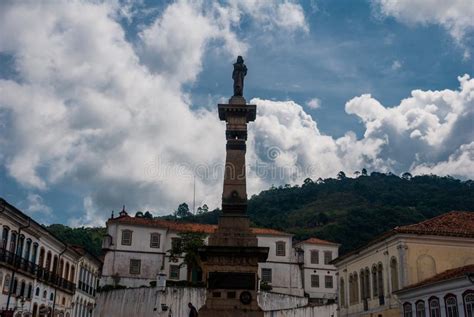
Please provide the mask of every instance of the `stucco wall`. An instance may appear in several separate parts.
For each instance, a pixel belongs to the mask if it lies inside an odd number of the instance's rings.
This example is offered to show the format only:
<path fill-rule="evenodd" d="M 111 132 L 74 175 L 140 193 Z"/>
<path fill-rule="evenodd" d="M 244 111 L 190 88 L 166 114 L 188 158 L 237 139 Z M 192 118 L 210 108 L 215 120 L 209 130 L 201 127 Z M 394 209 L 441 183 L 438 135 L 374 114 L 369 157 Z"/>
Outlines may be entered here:
<path fill-rule="evenodd" d="M 186 316 L 190 313 L 187 305 L 190 301 L 198 310 L 205 302 L 206 290 L 202 288 L 198 288 L 168 287 L 164 293 L 155 288 L 143 288 L 116 290 L 102 293 L 99 294 L 96 301 L 97 305 L 94 311 L 94 317 L 153 317 L 170 316 L 175 317 Z M 162 311 L 161 307 L 162 303 L 168 305 L 168 311 Z"/>
<path fill-rule="evenodd" d="M 273 311 L 268 311 L 264 313 L 265 317 L 337 317 L 337 305 L 333 304 L 334 305 L 315 306 L 311 307 L 311 306 L 299 308 L 285 310 Z"/>
<path fill-rule="evenodd" d="M 280 294 L 264 292 L 258 294 L 257 299 L 259 306 L 262 310 L 267 311 L 287 309 L 306 306 L 308 303 L 308 298 L 306 297 L 292 296 L 284 294 Z"/>

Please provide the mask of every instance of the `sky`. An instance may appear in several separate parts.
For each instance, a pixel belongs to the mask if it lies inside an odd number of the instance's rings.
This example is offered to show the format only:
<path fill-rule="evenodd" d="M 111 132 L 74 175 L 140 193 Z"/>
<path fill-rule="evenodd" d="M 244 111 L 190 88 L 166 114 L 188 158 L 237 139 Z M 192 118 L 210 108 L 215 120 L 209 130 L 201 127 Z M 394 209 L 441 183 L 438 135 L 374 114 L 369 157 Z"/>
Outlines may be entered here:
<path fill-rule="evenodd" d="M 193 1 L 58 1 L 1 1 L 0 6 L 0 196 L 42 223 L 62 223 L 73 226 L 102 226 L 113 210 L 117 213 L 124 204 L 129 212 L 150 210 L 154 215 L 170 214 L 182 201 L 196 207 L 206 204 L 212 209 L 220 206 L 225 148 L 225 125 L 217 117 L 217 103 L 226 102 L 232 94 L 232 64 L 238 55 L 242 55 L 248 68 L 244 92 L 247 103 L 257 104 L 257 120 L 249 124 L 247 158 L 248 197 L 272 186 L 301 184 L 305 178 L 335 177 L 340 170 L 351 177 L 363 168 L 381 172 L 448 175 L 465 180 L 474 178 L 474 7 L 472 0 L 311 0 L 298 2 L 289 0 Z"/>

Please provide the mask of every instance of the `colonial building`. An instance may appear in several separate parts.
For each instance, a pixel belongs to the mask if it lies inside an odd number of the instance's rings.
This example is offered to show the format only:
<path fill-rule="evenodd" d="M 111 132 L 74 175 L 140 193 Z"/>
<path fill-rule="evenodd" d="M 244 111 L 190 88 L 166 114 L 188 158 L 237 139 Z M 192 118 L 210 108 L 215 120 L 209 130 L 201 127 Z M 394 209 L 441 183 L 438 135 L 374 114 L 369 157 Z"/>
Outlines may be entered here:
<path fill-rule="evenodd" d="M 399 316 L 401 312 L 401 304 L 396 295 L 396 291 L 434 276 L 439 273 L 451 269 L 461 267 L 474 263 L 474 212 L 451 212 L 416 224 L 397 227 L 373 240 L 363 247 L 338 258 L 332 262 L 337 268 L 339 283 L 339 304 L 341 316 Z"/>
<path fill-rule="evenodd" d="M 419 316 L 442 317 L 474 317 L 474 264 L 465 266 L 445 271 L 423 281 L 409 286 L 395 292 L 399 299 L 402 306 L 403 312 L 402 316 L 407 317 Z"/>
<path fill-rule="evenodd" d="M 205 234 L 205 244 L 209 235 L 217 229 L 215 225 L 183 223 L 163 220 L 129 216 L 124 209 L 118 217 L 110 218 L 107 222 L 107 233 L 103 243 L 105 255 L 101 281 L 101 286 L 118 284 L 130 287 L 149 285 L 151 281 L 156 281 L 159 274 L 164 274 L 168 280 L 177 281 L 183 281 L 196 278 L 188 275 L 187 268 L 182 266 L 183 258 L 171 259 L 168 252 L 172 247 L 172 243 L 179 243 L 179 234 L 187 232 L 199 232 Z M 337 286 L 335 278 L 335 267 L 328 262 L 338 256 L 338 244 L 318 239 L 310 239 L 293 246 L 291 234 L 271 229 L 261 228 L 251 228 L 258 238 L 258 246 L 270 248 L 267 262 L 259 264 L 259 279 L 272 287 L 272 292 L 302 296 L 306 293 L 311 297 L 325 300 L 335 298 Z M 320 283 L 316 281 L 315 275 L 320 279 Z"/>
<path fill-rule="evenodd" d="M 76 294 L 76 287 L 80 279 L 79 267 L 82 262 L 91 257 L 90 255 L 66 244 L 38 223 L 4 200 L 0 198 L 0 227 L 2 231 L 2 238 L 0 248 L 0 287 L 2 291 L 0 295 L 0 311 L 13 311 L 15 317 L 27 316 L 40 317 L 52 316 L 71 317 L 81 317 L 90 316 L 95 302 L 93 295 L 87 298 L 88 309 L 78 310 L 79 298 Z M 92 267 L 96 275 L 100 272 L 100 261 L 94 259 Z"/>

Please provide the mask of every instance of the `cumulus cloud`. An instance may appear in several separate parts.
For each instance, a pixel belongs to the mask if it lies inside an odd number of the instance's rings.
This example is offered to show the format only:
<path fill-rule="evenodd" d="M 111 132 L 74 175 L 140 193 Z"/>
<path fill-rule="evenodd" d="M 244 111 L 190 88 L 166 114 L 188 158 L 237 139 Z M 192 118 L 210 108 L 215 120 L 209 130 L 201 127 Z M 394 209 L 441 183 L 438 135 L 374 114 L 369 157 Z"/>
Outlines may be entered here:
<path fill-rule="evenodd" d="M 470 52 L 463 42 L 466 34 L 474 30 L 474 6 L 471 0 L 455 0 L 451 1 L 439 0 L 372 0 L 381 15 L 386 16 L 391 16 L 404 23 L 411 24 L 438 24 L 445 28 L 456 41 L 460 45 L 464 48 L 464 57 L 469 59 Z"/>
<path fill-rule="evenodd" d="M 245 50 L 247 44 L 242 40 L 238 40 L 233 28 L 244 13 L 243 6 L 223 5 L 190 1 L 178 1 L 169 5 L 152 23 L 142 28 L 139 44 L 126 41 L 124 29 L 115 19 L 122 9 L 113 3 L 81 2 L 51 3 L 46 1 L 34 3 L 2 3 L 0 10 L 0 52 L 14 56 L 15 78 L 0 80 L 0 150 L 2 154 L 0 163 L 15 180 L 26 188 L 46 191 L 58 186 L 83 189 L 85 214 L 69 222 L 75 225 L 96 225 L 105 219 L 112 208 L 125 202 L 131 209 L 147 209 L 168 213 L 177 203 L 191 199 L 194 173 L 198 166 L 219 166 L 224 156 L 224 126 L 214 113 L 205 109 L 191 110 L 188 96 L 183 92 L 182 85 L 193 81 L 200 70 L 203 54 L 213 40 L 225 43 L 217 48 L 219 54 L 233 59 L 236 49 Z M 196 181 L 197 195 L 205 198 L 209 205 L 217 206 L 222 185 L 220 177 L 198 177 Z M 258 7 L 262 11 L 281 5 L 269 1 L 267 5 Z M 292 31 L 295 24 L 286 25 L 269 21 L 276 26 Z M 159 55 L 159 59 L 147 60 L 147 54 Z M 249 2 L 244 7 L 248 10 L 257 5 Z M 37 195 L 31 198 L 33 202 L 39 202 Z M 33 209 L 39 210 L 39 204 L 33 205 Z"/>

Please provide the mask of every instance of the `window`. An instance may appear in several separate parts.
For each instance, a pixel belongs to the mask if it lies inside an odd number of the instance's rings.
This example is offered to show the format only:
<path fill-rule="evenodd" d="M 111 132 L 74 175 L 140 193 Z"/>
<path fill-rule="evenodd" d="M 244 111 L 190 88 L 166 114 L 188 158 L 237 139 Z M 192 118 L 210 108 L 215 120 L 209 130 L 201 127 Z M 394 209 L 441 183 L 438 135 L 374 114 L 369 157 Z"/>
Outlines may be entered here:
<path fill-rule="evenodd" d="M 382 263 L 379 263 L 378 266 L 378 272 L 377 276 L 378 280 L 378 293 L 379 297 L 384 296 L 384 289 L 383 272 L 383 267 Z"/>
<path fill-rule="evenodd" d="M 43 292 L 43 297 L 45 300 L 47 296 L 47 292 L 45 289 Z"/>
<path fill-rule="evenodd" d="M 439 317 L 441 316 L 440 311 L 440 306 L 438 298 L 434 297 L 433 297 L 429 299 L 429 307 L 430 317 Z"/>
<path fill-rule="evenodd" d="M 132 243 L 132 231 L 130 230 L 123 230 L 122 233 L 122 245 L 126 245 L 130 246 Z"/>
<path fill-rule="evenodd" d="M 333 288 L 333 277 L 329 275 L 326 275 L 325 278 L 325 288 Z"/>
<path fill-rule="evenodd" d="M 262 282 L 271 283 L 272 283 L 272 269 L 266 268 L 262 268 L 261 271 L 261 278 Z"/>
<path fill-rule="evenodd" d="M 38 287 L 37 287 L 35 292 L 35 296 L 39 296 L 40 292 L 40 288 Z"/>
<path fill-rule="evenodd" d="M 354 303 L 358 303 L 359 301 L 359 288 L 358 279 L 358 275 L 355 271 L 354 273 L 353 279 L 354 297 Z"/>
<path fill-rule="evenodd" d="M 180 276 L 180 269 L 179 265 L 170 265 L 170 279 L 172 279 L 179 280 Z"/>
<path fill-rule="evenodd" d="M 342 277 L 340 280 L 340 300 L 342 307 L 345 307 L 346 303 L 345 298 L 345 285 L 344 280 Z"/>
<path fill-rule="evenodd" d="M 411 303 L 405 303 L 403 306 L 404 313 L 404 317 L 412 317 L 412 307 Z"/>
<path fill-rule="evenodd" d="M 332 260 L 332 252 L 330 251 L 324 251 L 324 264 L 329 264 Z"/>
<path fill-rule="evenodd" d="M 129 270 L 130 274 L 140 274 L 141 268 L 141 260 L 137 259 L 130 259 L 130 266 Z"/>
<path fill-rule="evenodd" d="M 416 303 L 416 317 L 425 317 L 425 305 L 424 301 L 421 301 L 421 300 Z"/>
<path fill-rule="evenodd" d="M 373 297 L 377 297 L 378 295 L 377 275 L 377 270 L 375 266 L 375 264 L 372 268 L 372 285 Z"/>
<path fill-rule="evenodd" d="M 8 293 L 9 291 L 10 286 L 11 278 L 9 274 L 8 273 L 5 277 L 4 285 L 3 290 L 4 293 Z"/>
<path fill-rule="evenodd" d="M 160 234 L 158 233 L 151 233 L 150 238 L 150 247 L 153 248 L 159 248 L 160 246 Z"/>
<path fill-rule="evenodd" d="M 464 301 L 465 311 L 466 317 L 474 317 L 474 292 L 472 291 L 467 291 L 464 295 Z"/>
<path fill-rule="evenodd" d="M 30 282 L 28 285 L 27 296 L 26 295 L 27 299 L 31 299 L 32 298 L 32 294 L 33 286 Z"/>
<path fill-rule="evenodd" d="M 276 242 L 276 256 L 285 256 L 286 243 L 283 241 L 280 241 Z"/>
<path fill-rule="evenodd" d="M 394 256 L 391 260 L 390 265 L 390 271 L 392 288 L 392 292 L 397 291 L 399 287 L 398 284 L 398 268 L 397 261 L 395 257 Z"/>
<path fill-rule="evenodd" d="M 454 295 L 449 295 L 445 297 L 446 312 L 446 316 L 449 317 L 458 317 L 457 299 L 456 298 Z"/>
<path fill-rule="evenodd" d="M 310 260 L 311 264 L 319 264 L 319 251 L 317 250 L 311 250 L 310 255 Z"/>
<path fill-rule="evenodd" d="M 11 232 L 10 243 L 10 250 L 9 250 L 11 253 L 15 253 L 16 249 L 16 240 L 17 236 L 16 232 Z"/>
<path fill-rule="evenodd" d="M 319 279 L 319 275 L 313 274 L 311 276 L 311 287 L 315 288 L 319 288 L 320 286 Z"/>
<path fill-rule="evenodd" d="M 50 294 L 50 301 L 53 301 L 54 299 L 54 294 L 52 291 Z"/>
<path fill-rule="evenodd" d="M 2 239 L 2 248 L 5 249 L 7 248 L 7 244 L 9 232 L 10 229 L 9 228 L 5 226 L 4 228 L 3 226 Z"/>

